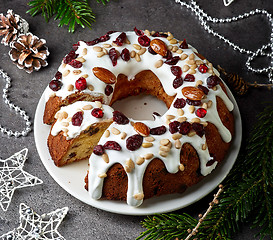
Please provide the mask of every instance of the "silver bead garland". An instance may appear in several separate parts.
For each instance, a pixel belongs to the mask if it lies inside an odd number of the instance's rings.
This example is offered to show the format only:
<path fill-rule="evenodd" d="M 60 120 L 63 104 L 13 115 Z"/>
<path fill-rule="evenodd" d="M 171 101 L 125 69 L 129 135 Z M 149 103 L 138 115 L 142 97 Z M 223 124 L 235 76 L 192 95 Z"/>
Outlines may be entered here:
<path fill-rule="evenodd" d="M 26 127 L 21 131 L 14 131 L 4 127 L 0 124 L 0 132 L 9 135 L 7 136 L 12 136 L 16 137 L 25 136 L 31 131 L 31 123 L 29 119 L 29 117 L 24 110 L 12 103 L 8 98 L 8 90 L 11 86 L 11 78 L 5 73 L 3 69 L 0 69 L 0 76 L 6 81 L 5 86 L 3 89 L 3 93 L 2 97 L 4 101 L 4 102 L 10 109 L 15 111 L 17 114 L 18 112 L 25 122 Z"/>
<path fill-rule="evenodd" d="M 233 48 L 235 50 L 248 55 L 248 58 L 245 64 L 248 70 L 258 74 L 266 73 L 270 82 L 273 83 L 273 25 L 273 21 L 272 16 L 267 10 L 263 9 L 256 9 L 246 13 L 239 15 L 235 17 L 227 18 L 219 18 L 211 17 L 200 8 L 195 1 L 192 0 L 188 3 L 179 0 L 175 0 L 175 2 L 180 4 L 181 6 L 185 7 L 193 12 L 197 16 L 200 23 L 208 33 L 209 33 L 223 41 Z M 268 44 L 262 46 L 255 51 L 248 50 L 237 45 L 222 35 L 214 31 L 208 24 L 208 22 L 217 23 L 228 23 L 238 21 L 258 14 L 263 15 L 267 17 L 269 22 L 271 26 L 271 30 L 270 41 Z M 252 68 L 251 63 L 257 56 L 268 56 L 271 60 L 271 66 L 266 67 L 262 68 Z M 270 50 L 270 53 L 266 52 L 266 50 Z"/>

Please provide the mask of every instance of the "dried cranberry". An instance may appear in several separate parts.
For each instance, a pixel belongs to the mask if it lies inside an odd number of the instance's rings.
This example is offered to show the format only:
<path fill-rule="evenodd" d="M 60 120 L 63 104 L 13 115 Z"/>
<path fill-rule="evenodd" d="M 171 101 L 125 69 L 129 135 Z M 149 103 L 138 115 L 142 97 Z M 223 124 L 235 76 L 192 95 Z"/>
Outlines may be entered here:
<path fill-rule="evenodd" d="M 164 62 L 169 65 L 176 65 L 180 59 L 180 57 L 178 56 L 174 56 L 176 57 L 173 57 L 169 59 L 168 59 Z"/>
<path fill-rule="evenodd" d="M 187 135 L 190 131 L 192 127 L 192 126 L 189 122 L 185 121 L 181 123 L 180 122 L 179 133 L 181 133 L 183 135 Z"/>
<path fill-rule="evenodd" d="M 104 113 L 101 108 L 95 108 L 91 111 L 91 115 L 97 118 L 102 118 L 104 115 Z"/>
<path fill-rule="evenodd" d="M 180 123 L 181 122 L 175 121 L 174 121 L 170 123 L 169 126 L 169 131 L 173 134 L 179 131 Z"/>
<path fill-rule="evenodd" d="M 195 131 L 198 136 L 202 137 L 204 135 L 205 131 L 204 130 L 204 126 L 202 124 L 198 123 L 193 123 L 192 126 L 193 130 Z"/>
<path fill-rule="evenodd" d="M 62 82 L 57 80 L 52 80 L 49 84 L 49 88 L 54 91 L 56 91 L 60 90 L 62 86 Z"/>
<path fill-rule="evenodd" d="M 165 58 L 168 60 L 172 58 L 172 52 L 169 50 L 167 50 L 167 52 L 166 56 L 162 57 Z"/>
<path fill-rule="evenodd" d="M 75 85 L 76 89 L 80 90 L 81 91 L 86 89 L 87 87 L 87 83 L 85 78 L 84 77 L 80 77 L 77 81 L 76 79 Z"/>
<path fill-rule="evenodd" d="M 135 27 L 134 30 L 136 34 L 136 35 L 140 36 L 144 35 L 144 32 L 143 31 L 138 29 Z"/>
<path fill-rule="evenodd" d="M 122 46 L 124 42 L 126 39 L 126 34 L 127 33 L 123 32 L 115 39 L 117 40 L 113 41 L 116 45 L 121 46 Z"/>
<path fill-rule="evenodd" d="M 198 85 L 197 88 L 199 88 L 201 90 L 207 95 L 209 91 L 209 89 L 202 85 Z"/>
<path fill-rule="evenodd" d="M 126 139 L 126 146 L 128 150 L 133 151 L 134 151 L 140 148 L 142 144 L 143 140 L 143 137 L 141 135 L 137 134 L 131 136 Z"/>
<path fill-rule="evenodd" d="M 214 75 L 214 77 L 212 74 L 211 76 L 207 78 L 207 84 L 208 88 L 212 88 L 221 82 L 220 81 L 220 80 L 218 76 Z"/>
<path fill-rule="evenodd" d="M 201 66 L 200 64 L 198 68 L 199 72 L 204 73 L 206 73 L 208 71 L 208 67 L 204 64 L 201 64 Z"/>
<path fill-rule="evenodd" d="M 116 32 L 117 31 L 108 31 L 107 34 L 110 35 Z"/>
<path fill-rule="evenodd" d="M 129 123 L 129 120 L 122 112 L 118 111 L 114 111 L 113 114 L 113 121 L 117 123 L 118 124 L 124 125 Z"/>
<path fill-rule="evenodd" d="M 116 66 L 117 64 L 117 62 L 118 56 L 115 48 L 111 48 L 109 51 L 109 56 L 112 62 L 113 66 Z"/>
<path fill-rule="evenodd" d="M 101 42 L 104 42 L 110 39 L 110 36 L 107 34 L 104 35 L 99 38 L 100 43 Z"/>
<path fill-rule="evenodd" d="M 167 38 L 168 36 L 169 35 L 162 33 L 156 32 L 151 36 L 156 37 L 162 37 Z"/>
<path fill-rule="evenodd" d="M 183 49 L 188 49 L 188 45 L 186 41 L 186 40 L 185 38 L 179 47 Z"/>
<path fill-rule="evenodd" d="M 130 59 L 130 53 L 128 49 L 126 48 L 124 48 L 121 53 L 121 58 L 125 61 L 129 61 Z"/>
<path fill-rule="evenodd" d="M 88 46 L 92 46 L 100 42 L 100 40 L 101 39 L 97 38 L 91 41 L 85 42 Z"/>
<path fill-rule="evenodd" d="M 105 151 L 104 152 L 104 147 L 101 145 L 96 145 L 95 147 L 94 145 L 93 152 L 94 154 L 99 155 L 103 155 Z"/>
<path fill-rule="evenodd" d="M 113 150 L 120 151 L 121 149 L 121 147 L 117 142 L 113 141 L 108 141 L 103 145 L 104 149 Z"/>
<path fill-rule="evenodd" d="M 78 48 L 80 44 L 78 41 L 75 45 L 74 43 L 72 47 L 75 52 Z"/>
<path fill-rule="evenodd" d="M 68 64 L 75 68 L 81 68 L 82 66 L 82 62 L 81 62 L 77 60 L 74 59 Z"/>
<path fill-rule="evenodd" d="M 195 111 L 197 112 L 195 112 L 198 117 L 201 118 L 205 117 L 207 113 L 207 110 L 203 108 L 200 108 Z"/>
<path fill-rule="evenodd" d="M 193 82 L 195 81 L 195 79 L 194 75 L 190 74 L 187 74 L 184 79 L 184 81 Z"/>
<path fill-rule="evenodd" d="M 196 106 L 200 106 L 201 105 L 201 101 L 199 100 L 194 100 L 186 99 L 186 103 L 190 105 Z"/>
<path fill-rule="evenodd" d="M 161 135 L 165 133 L 167 129 L 166 128 L 164 125 L 150 129 L 150 134 L 153 135 Z"/>
<path fill-rule="evenodd" d="M 172 66 L 171 69 L 172 74 L 177 77 L 181 77 L 182 73 L 182 71 L 181 67 L 177 66 Z"/>
<path fill-rule="evenodd" d="M 138 37 L 138 41 L 141 46 L 148 47 L 150 45 L 150 41 L 149 37 L 148 37 L 145 35 Z"/>
<path fill-rule="evenodd" d="M 176 89 L 180 87 L 181 85 L 182 87 L 183 82 L 183 78 L 182 77 L 178 77 L 174 79 L 173 83 L 173 87 Z"/>
<path fill-rule="evenodd" d="M 72 117 L 72 125 L 76 126 L 80 126 L 82 124 L 83 118 L 83 112 L 80 111 L 80 112 L 75 113 Z"/>
<path fill-rule="evenodd" d="M 175 101 L 173 106 L 176 108 L 184 108 L 186 104 L 186 103 L 185 99 L 181 98 L 177 98 Z"/>
<path fill-rule="evenodd" d="M 150 45 L 148 48 L 148 52 L 152 54 L 152 55 L 156 55 L 157 54 L 151 47 Z"/>
<path fill-rule="evenodd" d="M 63 61 L 65 64 L 69 64 L 73 59 L 77 58 L 78 54 L 75 53 L 75 51 L 71 51 L 64 57 Z"/>
<path fill-rule="evenodd" d="M 105 93 L 107 96 L 111 95 L 111 94 L 113 91 L 113 87 L 110 85 L 106 85 L 105 89 Z"/>
<path fill-rule="evenodd" d="M 55 75 L 55 78 L 58 80 L 62 78 L 62 73 L 58 71 L 57 72 Z"/>

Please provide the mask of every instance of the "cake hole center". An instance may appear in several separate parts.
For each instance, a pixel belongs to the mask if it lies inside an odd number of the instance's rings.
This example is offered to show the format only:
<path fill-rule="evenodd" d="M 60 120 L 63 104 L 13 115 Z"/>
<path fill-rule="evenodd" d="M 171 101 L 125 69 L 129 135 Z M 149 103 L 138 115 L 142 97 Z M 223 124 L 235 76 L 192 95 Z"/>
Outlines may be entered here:
<path fill-rule="evenodd" d="M 139 94 L 141 95 L 135 96 L 131 96 L 121 100 L 119 100 L 112 105 L 113 109 L 120 111 L 126 115 L 127 117 L 132 118 L 135 120 L 154 120 L 153 115 L 152 117 L 153 112 L 156 112 L 162 115 L 168 110 L 164 102 L 151 95 Z"/>

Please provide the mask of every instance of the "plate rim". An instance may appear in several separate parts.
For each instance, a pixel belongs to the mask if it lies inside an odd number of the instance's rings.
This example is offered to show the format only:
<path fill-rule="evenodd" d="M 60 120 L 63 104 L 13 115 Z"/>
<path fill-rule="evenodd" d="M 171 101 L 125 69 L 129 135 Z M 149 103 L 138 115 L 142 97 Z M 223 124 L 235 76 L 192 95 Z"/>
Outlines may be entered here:
<path fill-rule="evenodd" d="M 226 177 L 232 168 L 236 160 L 240 150 L 242 135 L 242 123 L 239 108 L 235 99 L 231 92 L 224 82 L 223 82 L 227 90 L 228 96 L 234 105 L 233 114 L 234 115 L 235 135 L 232 140 L 230 149 L 223 163 L 214 170 L 210 175 L 206 176 L 203 180 L 187 189 L 183 194 L 174 194 L 166 195 L 145 200 L 141 206 L 137 208 L 129 206 L 125 202 L 110 200 L 94 200 L 88 195 L 89 199 L 87 200 L 82 196 L 78 196 L 75 192 L 64 183 L 61 178 L 54 173 L 51 168 L 52 164 L 56 169 L 64 169 L 63 167 L 59 168 L 54 165 L 52 158 L 48 159 L 43 153 L 46 147 L 48 154 L 47 141 L 42 143 L 38 140 L 41 138 L 40 134 L 41 130 L 46 132 L 47 127 L 47 133 L 46 140 L 51 126 L 42 123 L 42 119 L 45 103 L 45 89 L 37 105 L 35 113 L 34 124 L 34 136 L 36 148 L 43 164 L 49 174 L 64 190 L 77 199 L 93 207 L 106 211 L 119 214 L 139 216 L 157 214 L 171 212 L 188 206 L 200 200 L 214 190 Z M 169 204 L 169 208 L 164 207 L 159 210 L 155 211 L 154 207 L 150 206 L 154 204 L 159 206 L 167 202 L 176 202 L 176 200 L 181 201 L 180 205 Z M 187 200 L 186 203 L 182 203 L 184 199 L 199 192 L 199 195 L 191 201 Z M 209 184 L 210 180 L 214 183 L 204 193 L 200 194 L 205 185 Z M 81 164 L 79 162 L 72 164 Z M 172 197 L 172 200 L 167 198 Z"/>

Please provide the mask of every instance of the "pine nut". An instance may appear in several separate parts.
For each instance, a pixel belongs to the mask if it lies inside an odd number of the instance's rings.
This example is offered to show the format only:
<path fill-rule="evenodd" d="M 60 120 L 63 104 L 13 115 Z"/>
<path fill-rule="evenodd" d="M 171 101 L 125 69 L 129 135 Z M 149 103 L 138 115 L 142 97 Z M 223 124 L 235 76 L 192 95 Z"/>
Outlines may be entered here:
<path fill-rule="evenodd" d="M 106 130 L 104 134 L 104 137 L 108 138 L 110 135 L 110 131 L 108 130 Z"/>
<path fill-rule="evenodd" d="M 146 153 L 148 154 L 145 154 L 144 158 L 147 160 L 151 159 L 155 156 L 151 153 Z"/>
<path fill-rule="evenodd" d="M 153 146 L 153 143 L 148 142 L 144 142 L 143 144 L 142 142 L 142 147 L 144 148 L 148 148 Z"/>
<path fill-rule="evenodd" d="M 101 178 L 106 178 L 107 176 L 107 174 L 105 173 L 101 173 L 103 174 L 99 174 L 98 177 Z"/>
<path fill-rule="evenodd" d="M 174 144 L 176 149 L 180 149 L 182 146 L 181 142 L 178 138 L 176 141 L 175 139 L 175 144 Z"/>
<path fill-rule="evenodd" d="M 69 75 L 70 71 L 71 70 L 67 69 L 63 72 L 62 76 L 65 77 L 68 75 Z"/>
<path fill-rule="evenodd" d="M 163 64 L 163 61 L 161 60 L 157 60 L 159 61 L 156 61 L 154 65 L 156 68 L 160 68 Z"/>
<path fill-rule="evenodd" d="M 115 135 L 119 135 L 120 133 L 120 131 L 116 128 L 112 127 L 111 132 Z"/>
<path fill-rule="evenodd" d="M 127 134 L 124 132 L 122 132 L 120 136 L 120 137 L 122 140 L 126 138 Z"/>
<path fill-rule="evenodd" d="M 141 48 L 141 46 L 137 44 L 133 44 L 133 46 L 136 50 L 140 50 Z"/>
<path fill-rule="evenodd" d="M 102 52 L 103 51 L 102 47 L 96 46 L 92 48 L 94 49 L 93 50 L 96 52 Z"/>
<path fill-rule="evenodd" d="M 104 153 L 102 156 L 103 159 L 105 163 L 109 163 L 109 158 L 107 153 Z"/>
<path fill-rule="evenodd" d="M 74 90 L 74 86 L 71 84 L 69 84 L 67 88 L 68 91 L 73 91 Z"/>
<path fill-rule="evenodd" d="M 176 140 L 181 138 L 182 136 L 182 134 L 178 133 L 172 135 L 173 140 Z"/>
<path fill-rule="evenodd" d="M 139 165 L 143 164 L 145 160 L 143 157 L 138 157 L 136 161 L 136 164 Z"/>
<path fill-rule="evenodd" d="M 151 137 L 145 137 L 144 140 L 148 142 L 152 142 L 156 139 L 155 138 L 150 136 Z"/>
<path fill-rule="evenodd" d="M 81 108 L 84 110 L 90 110 L 94 107 L 91 105 L 86 105 Z"/>
<path fill-rule="evenodd" d="M 84 57 L 87 53 L 87 48 L 84 48 L 82 52 L 82 54 Z"/>
<path fill-rule="evenodd" d="M 169 144 L 170 140 L 168 139 L 161 139 L 160 142 L 161 145 L 165 146 Z"/>

